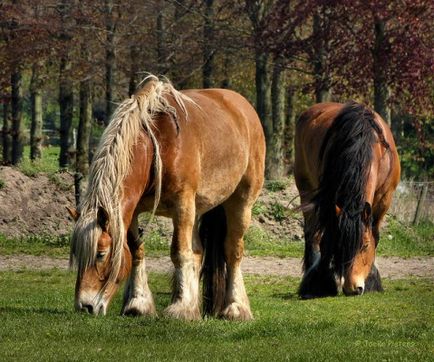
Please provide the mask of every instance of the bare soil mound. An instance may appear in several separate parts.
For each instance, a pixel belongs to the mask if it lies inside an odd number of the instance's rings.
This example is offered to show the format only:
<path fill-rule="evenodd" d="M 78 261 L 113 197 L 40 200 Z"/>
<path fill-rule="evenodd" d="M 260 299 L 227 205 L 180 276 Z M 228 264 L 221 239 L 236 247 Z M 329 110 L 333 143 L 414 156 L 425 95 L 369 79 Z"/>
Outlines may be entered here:
<path fill-rule="evenodd" d="M 0 233 L 8 237 L 20 237 L 34 235 L 64 235 L 70 233 L 72 226 L 72 221 L 69 217 L 65 207 L 74 205 L 73 177 L 67 173 L 57 173 L 48 177 L 47 175 L 41 174 L 34 177 L 30 177 L 25 175 L 15 168 L 11 167 L 0 167 Z"/>

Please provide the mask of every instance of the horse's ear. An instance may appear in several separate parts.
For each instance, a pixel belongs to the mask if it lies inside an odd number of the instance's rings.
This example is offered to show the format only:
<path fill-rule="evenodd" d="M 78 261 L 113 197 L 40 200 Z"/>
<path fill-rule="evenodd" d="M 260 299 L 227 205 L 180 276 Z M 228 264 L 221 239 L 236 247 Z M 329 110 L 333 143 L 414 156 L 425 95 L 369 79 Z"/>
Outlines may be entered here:
<path fill-rule="evenodd" d="M 339 217 L 341 215 L 342 211 L 342 209 L 337 205 L 335 205 L 335 212 L 337 217 Z"/>
<path fill-rule="evenodd" d="M 103 231 L 107 232 L 108 230 L 109 220 L 109 216 L 107 212 L 102 206 L 98 207 L 97 218 L 97 222 Z"/>
<path fill-rule="evenodd" d="M 80 213 L 74 208 L 73 208 L 66 206 L 66 208 L 68 211 L 70 215 L 73 219 L 75 221 L 77 221 L 80 215 Z"/>
<path fill-rule="evenodd" d="M 365 202 L 365 204 L 362 215 L 362 219 L 365 224 L 365 225 L 369 225 L 371 217 L 372 211 L 371 205 L 367 202 Z"/>

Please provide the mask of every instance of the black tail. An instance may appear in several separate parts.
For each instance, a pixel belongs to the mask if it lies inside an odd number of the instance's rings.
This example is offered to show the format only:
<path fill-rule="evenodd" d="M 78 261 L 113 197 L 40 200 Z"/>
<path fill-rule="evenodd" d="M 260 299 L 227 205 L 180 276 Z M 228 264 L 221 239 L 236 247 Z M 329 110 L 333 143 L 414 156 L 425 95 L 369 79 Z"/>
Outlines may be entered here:
<path fill-rule="evenodd" d="M 204 261 L 201 273 L 203 280 L 203 306 L 204 314 L 217 315 L 221 312 L 224 306 L 226 286 L 226 266 L 224 254 L 224 241 L 227 233 L 226 216 L 223 206 L 219 205 L 202 216 L 199 228 L 199 234 L 204 250 Z"/>

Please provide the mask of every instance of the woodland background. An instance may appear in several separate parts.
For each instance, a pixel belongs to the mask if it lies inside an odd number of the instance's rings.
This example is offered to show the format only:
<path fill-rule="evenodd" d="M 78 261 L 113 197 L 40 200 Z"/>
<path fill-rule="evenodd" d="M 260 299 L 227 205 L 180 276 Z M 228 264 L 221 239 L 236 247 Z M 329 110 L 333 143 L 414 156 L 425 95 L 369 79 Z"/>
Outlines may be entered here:
<path fill-rule="evenodd" d="M 132 93 L 148 72 L 168 77 L 178 89 L 218 87 L 231 88 L 246 96 L 255 106 L 263 124 L 267 142 L 266 178 L 279 180 L 292 172 L 294 123 L 300 113 L 316 102 L 357 100 L 372 106 L 391 126 L 398 146 L 403 168 L 403 178 L 425 181 L 434 178 L 434 26 L 434 3 L 429 0 L 289 0 L 54 0 L 0 0 L 0 100 L 2 125 L 1 140 L 1 163 L 18 165 L 27 151 L 36 163 L 46 147 L 59 147 L 58 167 L 74 169 L 78 179 L 86 175 L 93 150 L 116 105 Z"/>

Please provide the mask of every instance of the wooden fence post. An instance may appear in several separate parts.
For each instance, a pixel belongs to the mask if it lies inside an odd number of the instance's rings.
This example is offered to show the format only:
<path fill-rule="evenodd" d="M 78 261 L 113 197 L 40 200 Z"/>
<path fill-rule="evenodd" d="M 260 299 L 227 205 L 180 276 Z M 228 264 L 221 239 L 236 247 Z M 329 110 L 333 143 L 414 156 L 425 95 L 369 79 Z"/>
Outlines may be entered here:
<path fill-rule="evenodd" d="M 424 205 L 428 190 L 428 185 L 426 184 L 424 184 L 420 193 L 420 197 L 419 197 L 416 209 L 415 215 L 413 221 L 413 225 L 417 225 L 419 222 L 422 209 L 423 205 Z"/>

